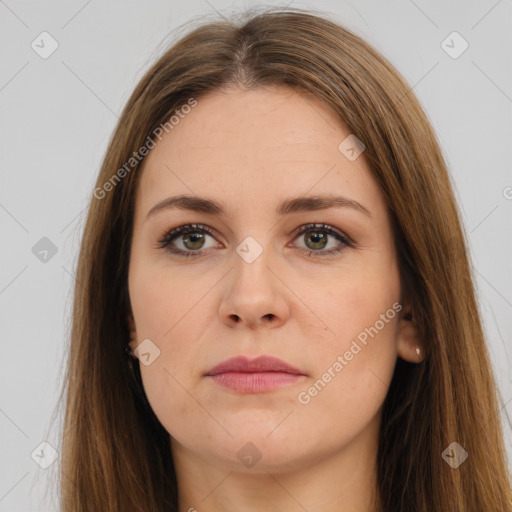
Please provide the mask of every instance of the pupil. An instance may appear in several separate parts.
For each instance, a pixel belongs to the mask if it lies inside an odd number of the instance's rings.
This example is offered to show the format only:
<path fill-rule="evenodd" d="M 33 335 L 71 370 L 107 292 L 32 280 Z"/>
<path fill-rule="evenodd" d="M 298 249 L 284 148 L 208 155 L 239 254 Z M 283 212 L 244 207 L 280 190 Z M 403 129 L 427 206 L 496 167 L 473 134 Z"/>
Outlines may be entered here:
<path fill-rule="evenodd" d="M 306 238 L 313 241 L 313 244 L 320 244 L 320 247 L 314 247 L 317 248 L 321 248 L 325 247 L 327 238 L 325 234 L 323 233 L 314 232 L 309 232 L 313 234 Z"/>
<path fill-rule="evenodd" d="M 199 242 L 203 240 L 203 235 L 201 234 L 195 233 L 197 234 L 188 234 L 184 235 L 184 242 L 185 246 L 189 246 L 187 244 L 190 240 L 192 244 Z M 194 246 L 193 248 L 197 249 L 197 248 L 201 247 L 202 244 L 200 244 L 199 247 Z"/>

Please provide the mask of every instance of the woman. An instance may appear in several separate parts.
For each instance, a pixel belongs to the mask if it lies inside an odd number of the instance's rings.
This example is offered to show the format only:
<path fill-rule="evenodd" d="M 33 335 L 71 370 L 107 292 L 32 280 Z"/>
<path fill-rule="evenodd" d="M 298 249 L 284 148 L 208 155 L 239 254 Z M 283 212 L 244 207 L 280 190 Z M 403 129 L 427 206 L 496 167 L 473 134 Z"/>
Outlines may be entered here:
<path fill-rule="evenodd" d="M 262 510 L 503 512 L 512 509 L 511 489 L 499 419 L 498 398 L 475 298 L 459 215 L 442 154 L 423 110 L 400 74 L 367 43 L 331 21 L 298 9 L 269 11 L 240 23 L 219 21 L 198 27 L 175 44 L 147 72 L 128 101 L 108 148 L 90 205 L 79 258 L 67 383 L 66 419 L 62 461 L 62 507 L 64 511 Z"/>

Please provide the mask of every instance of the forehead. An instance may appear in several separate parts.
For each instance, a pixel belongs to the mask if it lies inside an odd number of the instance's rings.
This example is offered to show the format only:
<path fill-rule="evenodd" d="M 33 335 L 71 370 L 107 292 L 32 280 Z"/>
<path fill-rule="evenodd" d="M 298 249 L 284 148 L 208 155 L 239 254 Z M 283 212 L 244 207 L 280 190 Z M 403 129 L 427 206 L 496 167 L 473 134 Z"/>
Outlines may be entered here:
<path fill-rule="evenodd" d="M 196 106 L 164 137 L 165 143 L 160 144 L 160 150 L 153 151 L 150 158 L 156 158 L 164 152 L 162 146 L 165 146 L 180 158 L 194 157 L 189 151 L 204 153 L 214 153 L 219 157 L 225 151 L 226 157 L 233 155 L 265 159 L 266 154 L 261 152 L 262 148 L 272 149 L 273 155 L 280 154 L 293 157 L 294 152 L 299 152 L 305 157 L 308 151 L 321 145 L 325 148 L 332 143 L 337 151 L 336 142 L 343 133 L 349 134 L 348 130 L 334 112 L 315 98 L 301 94 L 292 89 L 283 87 L 262 87 L 248 91 L 231 88 L 214 91 L 199 99 Z"/>
<path fill-rule="evenodd" d="M 256 202 L 261 205 L 261 200 L 310 193 L 332 193 L 338 191 L 368 199 L 372 202 L 379 201 L 379 191 L 362 156 L 351 162 L 338 147 L 351 133 L 334 112 L 316 98 L 286 87 L 261 87 L 250 91 L 231 88 L 215 91 L 197 99 L 197 105 L 181 118 L 146 157 L 139 186 L 138 201 L 142 202 L 145 213 L 153 204 L 168 195 L 179 193 L 227 197 L 239 202 Z"/>

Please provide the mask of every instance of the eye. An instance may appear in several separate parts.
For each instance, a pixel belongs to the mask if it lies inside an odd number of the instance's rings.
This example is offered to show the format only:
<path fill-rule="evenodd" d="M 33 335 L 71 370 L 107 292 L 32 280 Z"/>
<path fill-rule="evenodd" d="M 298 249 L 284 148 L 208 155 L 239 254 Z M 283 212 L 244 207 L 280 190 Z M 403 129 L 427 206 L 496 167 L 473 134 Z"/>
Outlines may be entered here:
<path fill-rule="evenodd" d="M 165 248 L 172 253 L 189 257 L 200 255 L 205 247 L 205 241 L 206 237 L 213 238 L 213 230 L 207 226 L 198 224 L 189 224 L 181 226 L 166 233 L 159 243 L 159 248 Z M 175 239 L 177 239 L 182 248 L 177 247 L 173 244 Z"/>
<path fill-rule="evenodd" d="M 353 241 L 346 235 L 331 226 L 324 224 L 308 224 L 297 229 L 295 232 L 296 237 L 299 238 L 304 235 L 302 238 L 305 243 L 305 250 L 310 249 L 308 256 L 317 257 L 332 256 L 342 251 L 347 247 L 355 247 Z M 338 245 L 329 250 L 325 250 L 331 241 L 330 238 L 339 241 Z"/>
<path fill-rule="evenodd" d="M 309 224 L 300 227 L 294 231 L 295 239 L 299 238 L 304 235 L 305 246 L 304 250 L 309 250 L 308 256 L 317 257 L 333 256 L 348 247 L 355 247 L 354 242 L 346 235 L 331 226 L 324 224 Z M 212 229 L 205 225 L 199 224 L 187 224 L 179 227 L 167 232 L 164 236 L 158 243 L 159 248 L 164 248 L 170 252 L 177 255 L 187 257 L 197 257 L 202 255 L 206 249 L 216 246 L 214 244 L 209 247 L 204 245 L 207 237 L 214 238 Z M 328 250 L 324 250 L 331 242 L 330 238 L 333 241 L 338 241 L 338 245 Z M 175 245 L 175 241 L 179 242 Z"/>

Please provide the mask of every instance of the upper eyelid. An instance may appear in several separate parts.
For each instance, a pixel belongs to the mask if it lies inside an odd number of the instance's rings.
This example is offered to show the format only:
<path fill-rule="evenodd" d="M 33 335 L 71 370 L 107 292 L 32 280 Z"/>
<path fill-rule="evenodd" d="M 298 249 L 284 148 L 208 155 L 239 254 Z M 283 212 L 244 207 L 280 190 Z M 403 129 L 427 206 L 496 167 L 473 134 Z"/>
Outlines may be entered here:
<path fill-rule="evenodd" d="M 325 230 L 329 232 L 335 233 L 348 239 L 349 237 L 343 231 L 336 227 L 329 224 L 319 222 L 321 223 L 307 223 L 300 226 L 293 230 L 291 234 L 300 234 L 308 229 L 313 230 Z"/>
<path fill-rule="evenodd" d="M 342 230 L 324 222 L 313 222 L 300 225 L 289 234 L 297 237 L 305 233 L 308 229 L 322 231 L 320 230 L 325 230 L 332 236 L 338 236 L 343 241 L 348 244 L 355 244 L 351 237 L 349 236 Z M 204 224 L 194 223 L 182 225 L 170 230 L 166 231 L 161 240 L 161 242 L 165 242 L 168 237 L 169 239 L 166 243 L 171 244 L 173 239 L 187 233 L 187 232 L 202 231 L 213 238 L 216 232 L 218 231 Z"/>

